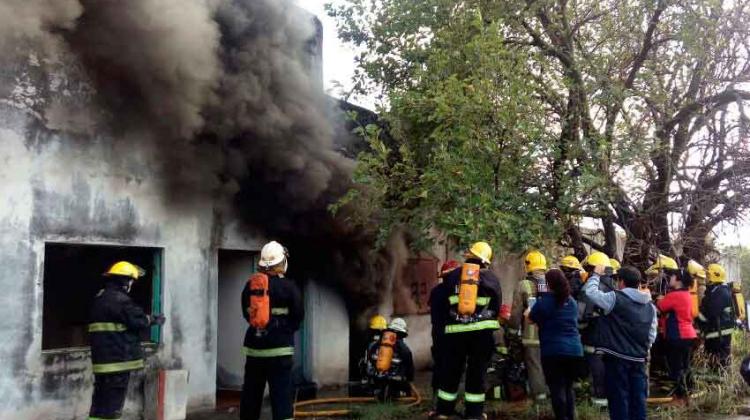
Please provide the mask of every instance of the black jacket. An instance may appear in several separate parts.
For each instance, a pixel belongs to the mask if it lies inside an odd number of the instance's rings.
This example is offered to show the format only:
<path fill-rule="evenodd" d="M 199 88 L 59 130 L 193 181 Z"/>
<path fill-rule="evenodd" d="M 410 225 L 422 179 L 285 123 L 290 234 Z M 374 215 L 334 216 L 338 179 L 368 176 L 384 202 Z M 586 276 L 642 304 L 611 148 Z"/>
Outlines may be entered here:
<path fill-rule="evenodd" d="M 699 325 L 703 333 L 717 332 L 733 328 L 735 324 L 735 316 L 733 306 L 732 292 L 727 284 L 709 284 L 706 290 L 700 306 Z"/>
<path fill-rule="evenodd" d="M 113 373 L 137 369 L 143 367 L 134 362 L 120 370 L 114 363 L 141 361 L 143 357 L 140 334 L 145 329 L 149 327 L 150 320 L 141 307 L 134 303 L 121 285 L 109 283 L 96 296 L 92 305 L 90 315 L 89 333 L 93 364 L 95 373 Z"/>
<path fill-rule="evenodd" d="M 394 358 L 400 362 L 397 365 L 396 374 L 405 380 L 410 382 L 414 380 L 415 370 L 412 352 L 403 340 L 404 339 L 398 339 L 394 351 Z"/>
<path fill-rule="evenodd" d="M 444 281 L 434 287 L 430 292 L 429 301 L 432 328 L 431 333 L 433 342 L 433 346 L 440 346 L 444 334 L 448 315 L 441 303 L 447 300 L 451 291 Z"/>
<path fill-rule="evenodd" d="M 291 279 L 275 276 L 269 276 L 269 291 L 270 303 L 272 312 L 269 323 L 265 331 L 258 332 L 255 328 L 249 326 L 245 334 L 244 347 L 251 349 L 270 349 L 294 346 L 294 334 L 299 328 L 304 316 L 304 307 L 300 292 L 295 283 Z M 245 286 L 242 293 L 241 308 L 243 316 L 249 323 L 249 305 L 250 291 L 248 282 Z M 272 313 L 274 309 L 281 310 L 288 313 L 281 315 Z"/>

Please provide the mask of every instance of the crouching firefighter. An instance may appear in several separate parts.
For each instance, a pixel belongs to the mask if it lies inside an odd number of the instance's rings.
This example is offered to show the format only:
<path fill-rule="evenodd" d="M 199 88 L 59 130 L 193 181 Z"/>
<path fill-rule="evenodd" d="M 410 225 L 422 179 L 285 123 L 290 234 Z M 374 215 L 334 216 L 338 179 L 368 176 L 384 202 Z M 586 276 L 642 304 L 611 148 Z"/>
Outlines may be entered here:
<path fill-rule="evenodd" d="M 143 276 L 146 272 L 139 267 L 126 261 L 116 262 L 105 274 L 105 287 L 96 296 L 91 308 L 89 330 L 94 378 L 94 389 L 89 419 L 120 419 L 124 404 L 131 371 L 142 369 L 144 364 L 141 346 L 141 333 L 153 324 L 163 324 L 165 318 L 161 315 L 147 316 L 141 307 L 135 304 L 128 294 L 134 281 Z"/>
<path fill-rule="evenodd" d="M 492 248 L 485 242 L 477 242 L 471 246 L 466 255 L 466 259 L 460 270 L 454 270 L 445 277 L 444 281 L 450 293 L 433 303 L 439 307 L 433 309 L 447 313 L 443 343 L 445 355 L 440 366 L 441 372 L 435 413 L 431 417 L 443 420 L 454 413 L 460 381 L 465 369 L 465 419 L 479 419 L 483 417 L 485 397 L 485 379 L 488 367 L 494 348 L 493 332 L 500 328 L 498 319 L 501 299 L 500 285 L 498 279 L 488 269 L 492 256 Z"/>
<path fill-rule="evenodd" d="M 252 275 L 243 290 L 241 304 L 243 316 L 249 324 L 244 341 L 243 353 L 246 357 L 245 373 L 240 406 L 240 420 L 259 420 L 266 382 L 268 383 L 272 410 L 272 418 L 276 420 L 293 419 L 293 390 L 292 377 L 294 334 L 299 328 L 304 316 L 303 304 L 299 290 L 293 281 L 285 277 L 288 264 L 288 251 L 280 244 L 272 240 L 262 248 L 258 266 L 259 272 Z"/>
<path fill-rule="evenodd" d="M 404 341 L 408 333 L 407 325 L 404 319 L 395 317 L 381 335 L 378 347 L 374 355 L 374 369 L 369 370 L 368 374 L 375 397 L 381 402 L 390 401 L 395 398 L 408 396 L 410 392 L 410 384 L 414 379 L 415 372 L 412 353 Z"/>

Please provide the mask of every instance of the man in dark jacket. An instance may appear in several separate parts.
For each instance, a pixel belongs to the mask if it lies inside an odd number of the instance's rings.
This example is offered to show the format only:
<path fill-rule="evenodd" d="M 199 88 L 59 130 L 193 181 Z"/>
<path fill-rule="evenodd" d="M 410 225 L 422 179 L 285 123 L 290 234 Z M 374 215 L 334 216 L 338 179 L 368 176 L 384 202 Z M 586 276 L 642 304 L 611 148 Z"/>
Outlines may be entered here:
<path fill-rule="evenodd" d="M 708 275 L 708 283 L 700 308 L 700 313 L 698 317 L 698 324 L 705 340 L 704 346 L 712 366 L 727 369 L 730 363 L 731 347 L 731 336 L 734 329 L 736 319 L 732 302 L 732 291 L 725 283 L 726 274 L 723 268 L 718 264 L 710 264 L 707 269 Z"/>
<path fill-rule="evenodd" d="M 472 314 L 465 315 L 460 313 L 460 292 L 462 281 L 462 270 L 457 269 L 448 274 L 444 280 L 446 290 L 450 292 L 433 302 L 433 309 L 445 314 L 445 326 L 443 344 L 445 353 L 440 368 L 438 396 L 434 418 L 446 419 L 453 414 L 458 396 L 458 388 L 462 374 L 466 369 L 465 392 L 465 419 L 482 419 L 485 397 L 485 381 L 487 370 L 494 348 L 493 332 L 500 328 L 498 319 L 501 299 L 500 284 L 495 275 L 488 269 L 492 256 L 491 247 L 485 242 L 477 242 L 471 246 L 466 255 L 466 263 L 476 265 L 480 267 L 475 310 Z M 465 266 L 467 270 L 467 276 L 471 279 L 474 273 L 469 273 L 469 266 Z"/>
<path fill-rule="evenodd" d="M 260 271 L 269 277 L 268 294 L 270 301 L 270 318 L 266 327 L 261 329 L 249 326 L 245 335 L 243 351 L 246 357 L 246 362 L 240 409 L 240 420 L 259 420 L 266 382 L 268 384 L 274 420 L 293 419 L 293 395 L 292 372 L 294 349 L 294 334 L 299 328 L 304 316 L 304 308 L 300 292 L 294 282 L 286 277 L 288 252 L 277 242 L 271 241 L 262 248 L 258 266 Z M 249 282 L 243 290 L 241 304 L 243 317 L 249 322 L 253 321 L 249 313 L 251 292 Z"/>
<path fill-rule="evenodd" d="M 600 289 L 600 277 L 605 274 L 605 267 L 598 264 L 582 289 L 589 301 L 602 310 L 602 315 L 598 321 L 595 333 L 596 351 L 604 354 L 605 382 L 610 418 L 614 420 L 645 420 L 648 383 L 646 371 L 646 360 L 651 346 L 656 338 L 657 326 L 656 310 L 649 295 L 638 290 L 640 282 L 640 272 L 633 267 L 624 267 L 619 271 L 620 283 L 619 290 L 605 292 Z"/>
<path fill-rule="evenodd" d="M 120 419 L 124 405 L 130 374 L 130 372 L 144 367 L 140 335 L 143 330 L 154 324 L 162 324 L 165 318 L 161 315 L 151 316 L 145 314 L 142 308 L 135 304 L 128 294 L 133 282 L 145 274 L 143 269 L 126 261 L 122 261 L 113 265 L 105 274 L 105 287 L 97 294 L 91 308 L 89 330 L 92 356 L 92 369 L 95 376 L 90 419 Z"/>

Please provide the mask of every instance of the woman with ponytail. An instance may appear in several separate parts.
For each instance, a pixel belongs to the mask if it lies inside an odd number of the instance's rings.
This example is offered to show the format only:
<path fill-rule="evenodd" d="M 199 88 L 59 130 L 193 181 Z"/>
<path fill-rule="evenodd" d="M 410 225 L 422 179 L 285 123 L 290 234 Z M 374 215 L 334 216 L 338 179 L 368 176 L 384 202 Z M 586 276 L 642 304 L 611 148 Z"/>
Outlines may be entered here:
<path fill-rule="evenodd" d="M 569 283 L 564 273 L 557 269 L 547 271 L 545 278 L 550 292 L 542 293 L 537 301 L 529 311 L 529 319 L 538 325 L 543 369 L 546 381 L 550 391 L 552 404 L 556 419 L 560 420 L 575 419 L 575 395 L 573 389 L 573 383 L 579 376 L 581 369 L 583 357 L 583 350 L 577 324 L 578 312 L 576 301 L 572 298 Z"/>

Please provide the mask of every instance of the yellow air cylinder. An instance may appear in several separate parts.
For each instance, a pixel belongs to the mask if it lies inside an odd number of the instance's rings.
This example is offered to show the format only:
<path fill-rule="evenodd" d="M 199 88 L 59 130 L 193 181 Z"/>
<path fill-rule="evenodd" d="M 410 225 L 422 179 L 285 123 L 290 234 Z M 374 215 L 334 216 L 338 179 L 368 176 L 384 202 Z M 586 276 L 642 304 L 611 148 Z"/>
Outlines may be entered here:
<path fill-rule="evenodd" d="M 699 303 L 698 286 L 698 282 L 695 280 L 689 290 L 691 296 L 692 308 L 692 317 L 695 318 L 699 315 Z"/>
<path fill-rule="evenodd" d="M 464 263 L 462 266 L 461 281 L 459 291 L 458 313 L 462 316 L 466 316 L 473 315 L 476 309 L 478 290 L 480 267 L 479 265 L 470 263 Z"/>
<path fill-rule="evenodd" d="M 391 367 L 393 357 L 394 347 L 395 346 L 397 337 L 395 332 L 391 331 L 385 331 L 382 335 L 377 357 L 376 367 L 379 372 L 384 373 L 388 371 Z"/>

